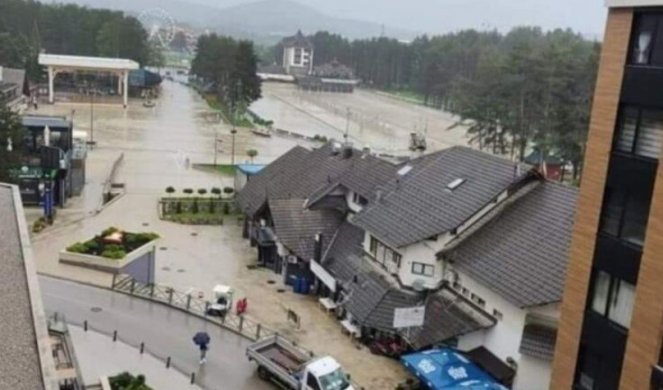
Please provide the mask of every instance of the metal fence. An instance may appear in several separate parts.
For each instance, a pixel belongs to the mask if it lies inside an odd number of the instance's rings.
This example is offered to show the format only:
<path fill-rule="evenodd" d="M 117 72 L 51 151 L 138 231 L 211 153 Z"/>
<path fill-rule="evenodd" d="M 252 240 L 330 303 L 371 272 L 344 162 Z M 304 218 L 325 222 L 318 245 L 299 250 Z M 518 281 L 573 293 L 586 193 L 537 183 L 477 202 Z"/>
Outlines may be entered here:
<path fill-rule="evenodd" d="M 223 317 L 208 316 L 208 312 L 211 302 L 197 297 L 191 294 L 179 292 L 170 287 L 161 286 L 156 284 L 145 284 L 137 281 L 128 275 L 114 275 L 112 285 L 113 290 L 125 293 L 134 296 L 165 304 L 169 306 L 198 316 L 212 323 L 216 324 L 225 328 L 250 340 L 255 341 L 261 338 L 276 334 L 276 332 L 251 319 L 244 315 L 236 315 L 230 307 L 228 311 Z"/>

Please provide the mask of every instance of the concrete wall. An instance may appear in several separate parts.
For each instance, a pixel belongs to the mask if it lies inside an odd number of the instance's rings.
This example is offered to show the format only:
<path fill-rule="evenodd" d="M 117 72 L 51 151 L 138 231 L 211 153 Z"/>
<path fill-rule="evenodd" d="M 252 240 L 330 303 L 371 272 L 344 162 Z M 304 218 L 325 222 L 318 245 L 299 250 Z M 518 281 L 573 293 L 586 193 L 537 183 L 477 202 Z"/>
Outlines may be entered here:
<path fill-rule="evenodd" d="M 142 254 L 122 268 L 121 267 L 120 273 L 124 273 L 132 276 L 132 278 L 139 282 L 147 284 L 151 284 L 155 282 L 155 250 Z"/>
<path fill-rule="evenodd" d="M 550 385 L 551 370 L 551 362 L 536 358 L 527 356 L 522 356 L 519 362 L 518 370 L 513 387 L 514 390 L 548 390 Z"/>

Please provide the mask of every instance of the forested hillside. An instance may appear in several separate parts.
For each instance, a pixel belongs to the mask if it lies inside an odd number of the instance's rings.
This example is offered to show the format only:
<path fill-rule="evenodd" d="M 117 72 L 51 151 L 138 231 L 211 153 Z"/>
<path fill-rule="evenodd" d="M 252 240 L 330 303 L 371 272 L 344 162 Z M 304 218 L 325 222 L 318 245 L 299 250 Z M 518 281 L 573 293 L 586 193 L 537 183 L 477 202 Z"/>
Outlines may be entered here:
<path fill-rule="evenodd" d="M 0 65 L 23 68 L 27 67 L 31 78 L 39 77 L 39 73 L 36 67 L 37 54 L 42 50 L 48 53 L 116 57 L 133 59 L 143 65 L 148 64 L 155 53 L 149 46 L 147 34 L 137 19 L 117 11 L 90 9 L 75 5 L 45 4 L 30 0 L 1 0 L 0 5 Z"/>
<path fill-rule="evenodd" d="M 320 65 L 335 59 L 352 67 L 365 86 L 417 97 L 425 104 L 446 109 L 458 115 L 462 123 L 469 125 L 469 132 L 475 142 L 483 149 L 490 149 L 522 159 L 529 148 L 533 146 L 555 155 L 574 165 L 576 175 L 580 164 L 588 125 L 589 115 L 600 49 L 600 43 L 586 40 L 580 35 L 568 30 L 543 31 L 539 28 L 521 27 L 504 34 L 494 31 L 483 32 L 467 30 L 440 36 L 424 36 L 407 43 L 385 38 L 351 41 L 327 32 L 319 32 L 310 37 L 315 46 L 314 65 Z M 263 61 L 280 63 L 282 48 L 276 45 Z"/>

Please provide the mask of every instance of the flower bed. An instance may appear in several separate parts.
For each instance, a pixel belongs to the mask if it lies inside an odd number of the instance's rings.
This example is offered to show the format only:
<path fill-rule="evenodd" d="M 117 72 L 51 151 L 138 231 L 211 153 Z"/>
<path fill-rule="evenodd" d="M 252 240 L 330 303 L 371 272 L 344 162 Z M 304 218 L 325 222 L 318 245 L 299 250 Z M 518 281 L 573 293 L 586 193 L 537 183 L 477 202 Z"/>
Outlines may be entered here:
<path fill-rule="evenodd" d="M 66 248 L 67 252 L 103 257 L 109 259 L 117 260 L 125 258 L 127 254 L 132 252 L 150 242 L 159 238 L 158 234 L 154 233 L 138 233 L 122 232 L 116 228 L 112 227 L 103 231 L 98 235 L 88 241 L 76 243 Z"/>

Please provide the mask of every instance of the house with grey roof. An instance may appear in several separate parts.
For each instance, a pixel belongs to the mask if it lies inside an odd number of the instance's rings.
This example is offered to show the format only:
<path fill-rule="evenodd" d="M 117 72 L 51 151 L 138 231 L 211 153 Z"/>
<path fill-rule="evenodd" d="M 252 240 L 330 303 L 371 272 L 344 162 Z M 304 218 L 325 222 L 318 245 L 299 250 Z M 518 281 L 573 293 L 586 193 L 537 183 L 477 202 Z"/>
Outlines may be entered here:
<path fill-rule="evenodd" d="M 510 202 L 490 216 L 489 221 L 466 235 L 459 237 L 437 254 L 445 269 L 448 284 L 458 293 L 493 317 L 496 321 L 494 326 L 465 334 L 457 338 L 460 350 L 472 350 L 482 346 L 500 360 L 509 364 L 514 370 L 513 389 L 548 389 L 551 370 L 551 364 L 557 332 L 557 324 L 570 243 L 570 228 L 573 222 L 578 189 L 552 182 L 544 181 L 530 184 Z"/>
<path fill-rule="evenodd" d="M 24 92 L 27 88 L 26 72 L 22 69 L 16 69 L 0 66 L 0 105 L 3 105 L 18 111 L 25 102 Z"/>
<path fill-rule="evenodd" d="M 274 230 L 270 238 L 286 248 L 278 256 L 296 254 L 309 260 L 310 274 L 332 300 L 345 328 L 367 340 L 397 336 L 413 349 L 444 345 L 454 345 L 503 382 L 517 389 L 544 389 L 550 368 L 549 361 L 556 336 L 556 324 L 576 197 L 576 189 L 546 181 L 535 169 L 465 147 L 455 147 L 397 164 L 387 163 L 367 153 L 330 144 L 315 150 L 295 148 L 271 164 L 239 193 L 238 200 L 250 219 Z M 401 329 L 396 323 L 396 310 L 424 307 L 424 319 L 420 325 Z"/>
<path fill-rule="evenodd" d="M 293 36 L 282 39 L 283 53 L 283 67 L 288 75 L 307 75 L 311 73 L 313 68 L 313 62 L 314 48 L 312 43 L 300 30 Z"/>

